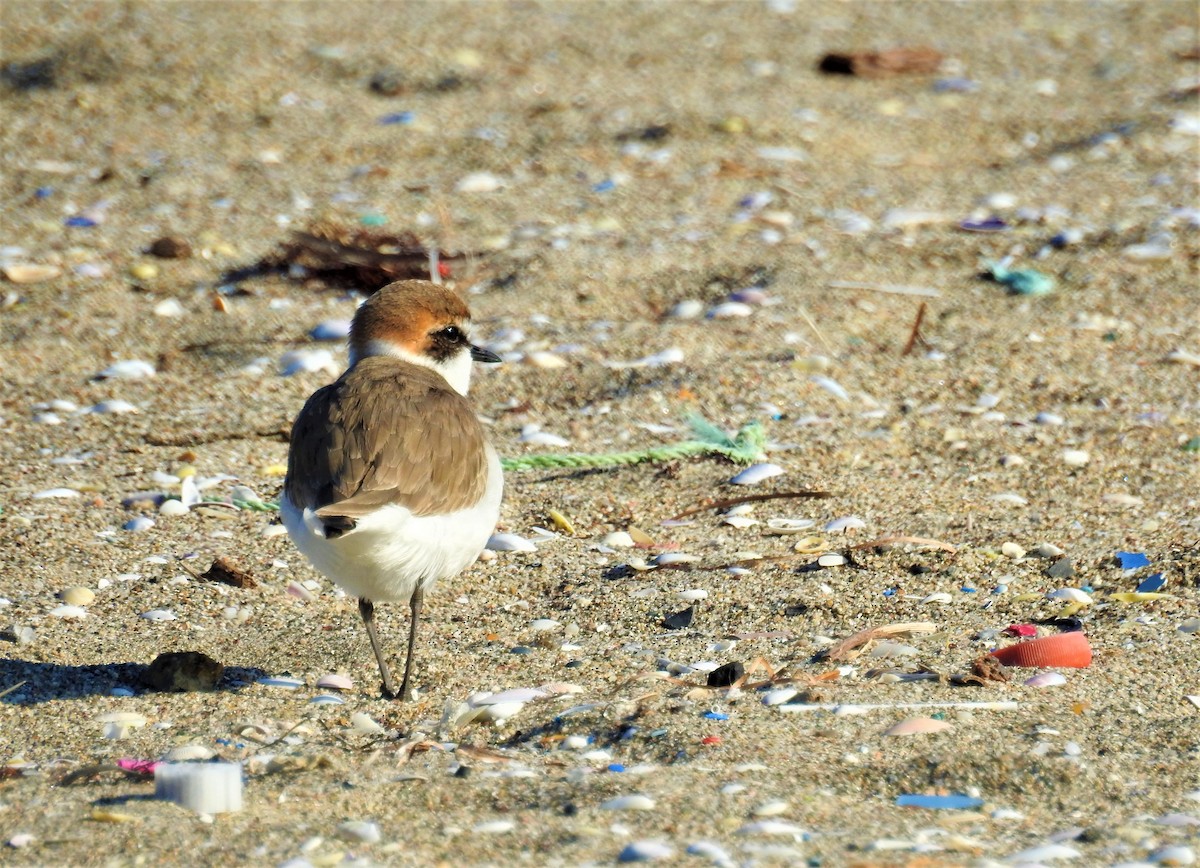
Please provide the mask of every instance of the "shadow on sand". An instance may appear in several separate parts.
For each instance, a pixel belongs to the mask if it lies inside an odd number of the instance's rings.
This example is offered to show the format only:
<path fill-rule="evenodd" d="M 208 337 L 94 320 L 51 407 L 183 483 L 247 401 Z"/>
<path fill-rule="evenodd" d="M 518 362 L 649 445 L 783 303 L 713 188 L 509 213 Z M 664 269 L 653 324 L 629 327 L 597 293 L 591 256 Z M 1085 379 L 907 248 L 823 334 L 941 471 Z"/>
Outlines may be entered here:
<path fill-rule="evenodd" d="M 141 684 L 142 673 L 149 667 L 145 664 L 127 662 L 72 666 L 52 663 L 36 662 L 0 657 L 0 704 L 27 705 L 62 699 L 76 699 L 97 695 L 107 695 L 115 688 L 128 688 L 140 694 L 150 691 Z M 254 668 L 226 667 L 218 684 L 217 690 L 235 690 L 266 675 L 265 671 Z"/>

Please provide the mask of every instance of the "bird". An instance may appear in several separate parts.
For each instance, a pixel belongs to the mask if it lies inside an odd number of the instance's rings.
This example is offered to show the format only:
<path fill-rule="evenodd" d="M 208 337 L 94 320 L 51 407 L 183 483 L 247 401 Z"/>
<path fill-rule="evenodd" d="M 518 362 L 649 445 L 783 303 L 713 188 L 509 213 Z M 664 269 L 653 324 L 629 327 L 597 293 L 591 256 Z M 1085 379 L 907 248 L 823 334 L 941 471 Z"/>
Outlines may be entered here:
<path fill-rule="evenodd" d="M 404 280 L 380 288 L 357 308 L 349 331 L 349 365 L 337 380 L 309 396 L 293 424 L 280 508 L 283 524 L 295 545 L 318 571 L 355 597 L 380 672 L 384 697 L 411 700 L 414 653 L 424 597 L 434 584 L 460 573 L 478 557 L 498 522 L 504 481 L 499 459 L 467 397 L 474 362 L 499 363 L 497 354 L 471 343 L 469 306 L 451 288 L 422 280 Z M 375 603 L 408 602 L 410 621 L 404 675 L 397 691 L 376 628 Z"/>

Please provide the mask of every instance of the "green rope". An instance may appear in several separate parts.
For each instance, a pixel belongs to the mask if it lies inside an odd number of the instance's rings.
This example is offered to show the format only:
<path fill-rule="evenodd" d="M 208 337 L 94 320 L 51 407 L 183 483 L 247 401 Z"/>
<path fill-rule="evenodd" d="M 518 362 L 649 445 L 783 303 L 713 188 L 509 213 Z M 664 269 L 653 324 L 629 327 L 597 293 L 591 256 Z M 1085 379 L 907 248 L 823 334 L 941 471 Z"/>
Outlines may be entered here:
<path fill-rule="evenodd" d="M 598 454 L 544 454 L 501 459 L 503 470 L 510 471 L 562 468 L 598 468 L 630 465 L 646 462 L 660 462 L 707 454 L 721 455 L 736 463 L 748 464 L 762 458 L 766 441 L 765 432 L 759 423 L 753 422 L 746 425 L 732 438 L 719 428 L 701 417 L 693 415 L 687 421 L 697 439 L 677 444 L 616 453 Z"/>
<path fill-rule="evenodd" d="M 762 459 L 765 453 L 766 435 L 762 425 L 754 421 L 743 426 L 732 439 L 723 430 L 697 415 L 688 416 L 687 422 L 697 439 L 676 444 L 623 452 L 602 454 L 543 454 L 501 459 L 501 466 L 506 471 L 565 468 L 571 469 L 615 467 L 648 462 L 662 462 L 702 455 L 720 455 L 738 464 L 749 464 Z M 239 508 L 258 511 L 278 511 L 279 505 L 275 502 L 234 500 L 233 504 Z"/>

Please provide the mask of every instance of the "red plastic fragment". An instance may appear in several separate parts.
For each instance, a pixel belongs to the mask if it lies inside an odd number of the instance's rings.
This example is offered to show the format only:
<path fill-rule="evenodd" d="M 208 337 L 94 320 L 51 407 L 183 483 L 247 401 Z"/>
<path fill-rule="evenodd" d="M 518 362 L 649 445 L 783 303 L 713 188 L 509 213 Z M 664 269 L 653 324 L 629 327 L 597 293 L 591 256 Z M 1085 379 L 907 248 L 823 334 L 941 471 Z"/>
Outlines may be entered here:
<path fill-rule="evenodd" d="M 1003 631 L 1007 634 L 1027 638 L 1037 636 L 1037 630 L 1035 626 L 1031 624 L 1012 624 Z"/>

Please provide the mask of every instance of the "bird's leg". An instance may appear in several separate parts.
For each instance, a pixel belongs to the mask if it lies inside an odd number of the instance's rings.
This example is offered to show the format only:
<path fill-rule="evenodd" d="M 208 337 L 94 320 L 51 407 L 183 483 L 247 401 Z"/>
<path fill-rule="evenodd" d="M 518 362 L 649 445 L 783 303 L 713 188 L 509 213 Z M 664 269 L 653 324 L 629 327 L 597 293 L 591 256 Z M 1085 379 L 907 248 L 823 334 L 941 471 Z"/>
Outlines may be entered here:
<path fill-rule="evenodd" d="M 419 616 L 422 608 L 424 591 L 418 586 L 410 599 L 410 609 L 411 617 L 404 676 L 401 686 L 399 698 L 405 701 L 411 699 L 411 689 L 409 685 L 416 643 Z"/>
<path fill-rule="evenodd" d="M 365 598 L 359 598 L 358 603 L 359 611 L 367 631 L 378 665 L 382 680 L 382 687 L 385 698 L 393 698 L 397 695 L 394 686 L 377 634 L 373 602 Z"/>

